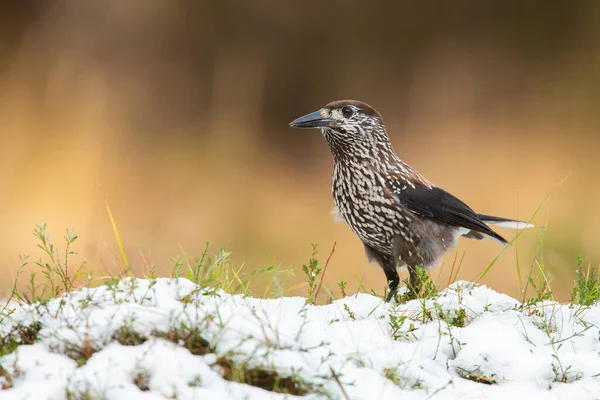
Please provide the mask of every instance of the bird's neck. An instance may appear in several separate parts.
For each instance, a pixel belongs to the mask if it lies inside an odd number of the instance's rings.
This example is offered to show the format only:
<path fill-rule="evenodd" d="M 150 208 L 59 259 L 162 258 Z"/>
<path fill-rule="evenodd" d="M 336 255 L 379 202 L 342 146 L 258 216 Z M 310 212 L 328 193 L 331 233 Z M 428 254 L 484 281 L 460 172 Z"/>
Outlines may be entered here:
<path fill-rule="evenodd" d="M 395 153 L 385 132 L 379 138 L 374 131 L 369 138 L 372 140 L 367 140 L 363 137 L 358 137 L 339 134 L 334 131 L 324 131 L 324 136 L 329 146 L 334 159 L 335 164 L 342 168 L 347 167 L 365 166 L 379 170 L 383 172 L 402 162 Z"/>

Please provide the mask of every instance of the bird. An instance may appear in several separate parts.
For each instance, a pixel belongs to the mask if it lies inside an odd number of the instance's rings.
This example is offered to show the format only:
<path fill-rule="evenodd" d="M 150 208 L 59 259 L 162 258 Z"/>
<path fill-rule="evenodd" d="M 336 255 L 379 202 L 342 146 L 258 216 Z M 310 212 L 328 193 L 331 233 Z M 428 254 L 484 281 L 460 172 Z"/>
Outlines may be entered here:
<path fill-rule="evenodd" d="M 337 100 L 329 103 L 320 109 L 293 120 L 289 125 L 294 128 L 320 128 L 333 156 L 332 191 L 337 214 L 342 218 L 363 244 L 368 261 L 377 263 L 386 275 L 388 292 L 384 302 L 390 302 L 397 292 L 400 281 L 397 268 L 407 267 L 409 273 L 408 288 L 410 298 L 417 298 L 421 280 L 416 269 L 428 269 L 437 266 L 446 252 L 457 245 L 459 236 L 479 240 L 490 238 L 506 246 L 510 242 L 491 229 L 489 225 L 520 229 L 534 226 L 522 221 L 477 213 L 460 199 L 434 184 L 397 156 L 393 149 L 381 114 L 368 104 L 354 100 Z"/>

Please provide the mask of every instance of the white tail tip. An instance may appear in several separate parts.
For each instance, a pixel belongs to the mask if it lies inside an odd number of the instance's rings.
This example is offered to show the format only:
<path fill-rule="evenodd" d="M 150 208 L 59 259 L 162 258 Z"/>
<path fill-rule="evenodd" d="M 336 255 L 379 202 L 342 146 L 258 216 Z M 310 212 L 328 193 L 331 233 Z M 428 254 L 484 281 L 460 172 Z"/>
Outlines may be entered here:
<path fill-rule="evenodd" d="M 483 220 L 483 222 L 489 225 L 493 225 L 495 226 L 519 230 L 520 229 L 531 228 L 535 226 L 532 224 L 520 221 L 489 221 Z"/>

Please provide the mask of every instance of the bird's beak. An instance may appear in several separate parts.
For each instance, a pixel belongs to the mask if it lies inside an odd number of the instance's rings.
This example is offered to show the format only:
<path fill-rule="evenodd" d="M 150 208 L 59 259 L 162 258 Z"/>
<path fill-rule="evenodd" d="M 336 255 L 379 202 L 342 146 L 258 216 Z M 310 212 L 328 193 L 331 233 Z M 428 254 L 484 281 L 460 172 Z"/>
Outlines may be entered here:
<path fill-rule="evenodd" d="M 323 117 L 321 109 L 298 118 L 291 122 L 290 125 L 291 127 L 300 128 L 312 128 L 329 127 L 331 122 L 330 118 Z"/>

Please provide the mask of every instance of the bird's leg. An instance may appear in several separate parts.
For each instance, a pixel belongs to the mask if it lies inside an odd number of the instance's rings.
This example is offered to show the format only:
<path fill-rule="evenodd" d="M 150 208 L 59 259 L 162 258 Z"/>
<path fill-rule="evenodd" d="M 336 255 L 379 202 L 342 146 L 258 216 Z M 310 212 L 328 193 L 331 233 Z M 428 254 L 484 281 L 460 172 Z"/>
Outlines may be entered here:
<path fill-rule="evenodd" d="M 408 299 L 416 299 L 418 296 L 421 289 L 422 283 L 421 279 L 417 270 L 418 267 L 409 265 L 408 268 L 409 273 L 408 290 Z"/>
<path fill-rule="evenodd" d="M 384 268 L 384 272 L 386 276 L 387 282 L 388 280 L 389 291 L 386 297 L 385 302 L 390 302 L 395 295 L 397 291 L 399 284 L 399 276 L 396 269 L 395 261 L 393 265 L 388 265 Z"/>
<path fill-rule="evenodd" d="M 388 283 L 389 291 L 386 297 L 385 301 L 389 303 L 396 293 L 400 282 L 399 276 L 397 270 L 397 262 L 394 256 L 384 254 L 379 252 L 366 244 L 365 245 L 365 250 L 368 261 L 375 262 L 383 269 Z"/>

